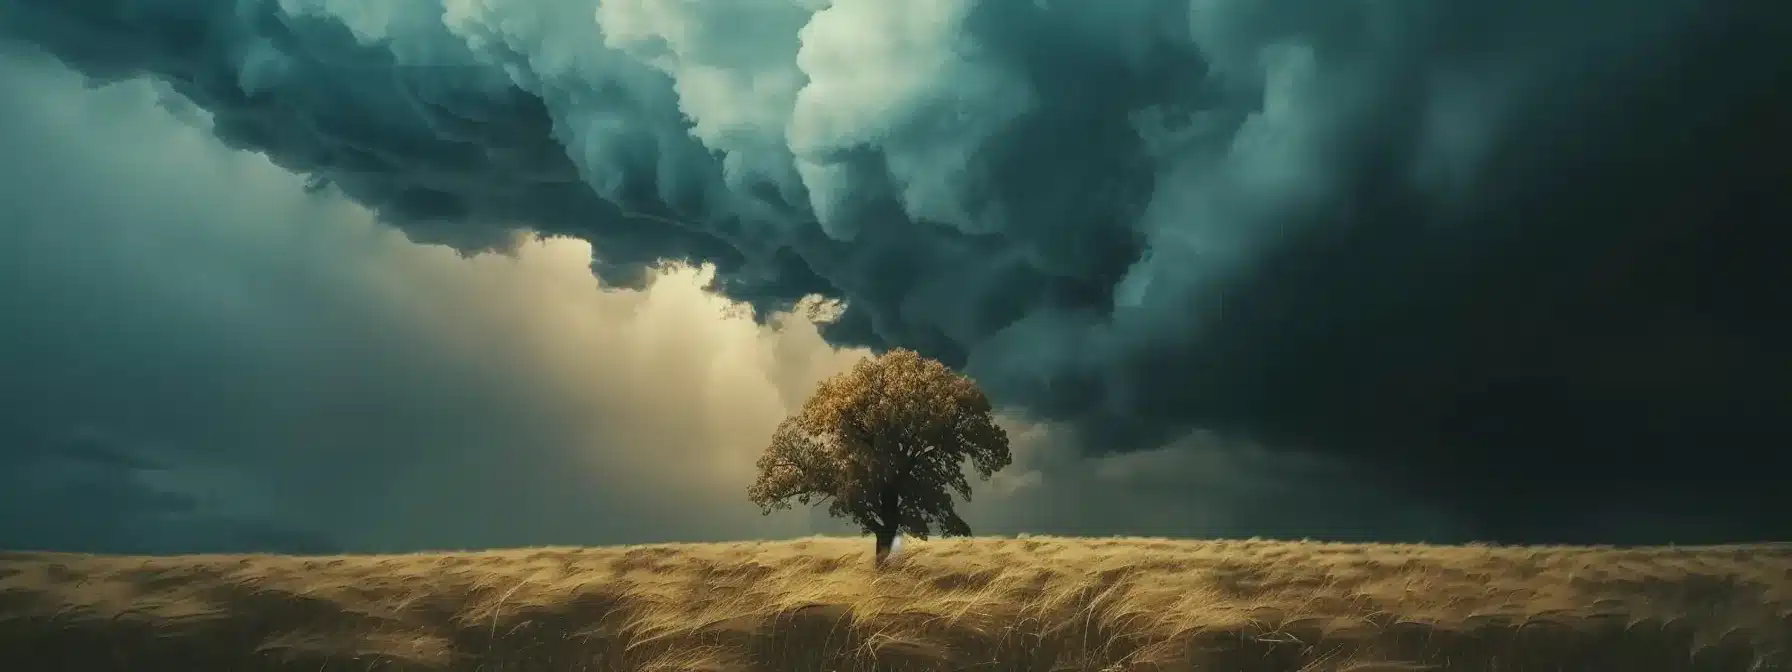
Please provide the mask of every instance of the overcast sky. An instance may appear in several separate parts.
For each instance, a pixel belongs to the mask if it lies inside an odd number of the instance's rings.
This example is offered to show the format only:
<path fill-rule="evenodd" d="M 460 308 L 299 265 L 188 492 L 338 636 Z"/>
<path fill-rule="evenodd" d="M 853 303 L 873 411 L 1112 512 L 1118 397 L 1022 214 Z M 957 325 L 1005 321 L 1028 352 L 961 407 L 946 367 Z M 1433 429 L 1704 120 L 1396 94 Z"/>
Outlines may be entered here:
<path fill-rule="evenodd" d="M 204 116 L 141 81 L 92 88 L 54 62 L 14 54 L 0 63 L 0 145 L 15 149 L 0 188 L 5 217 L 1 303 L 11 325 L 0 358 L 7 404 L 0 538 L 3 546 L 86 550 L 173 551 L 267 548 L 380 550 L 790 537 L 852 530 L 803 511 L 764 517 L 744 498 L 754 462 L 776 423 L 823 377 L 848 367 L 863 351 L 831 348 L 800 318 L 763 328 L 700 288 L 698 269 L 670 270 L 645 291 L 604 291 L 590 271 L 589 244 L 565 239 L 525 243 L 515 256 L 461 256 L 446 247 L 415 244 L 335 195 L 306 193 L 303 181 L 254 154 L 224 148 L 204 131 Z M 1328 482 L 1337 476 L 1324 465 L 1223 447 L 1087 460 L 1053 444 L 1049 428 L 1014 423 L 1016 464 L 978 492 L 965 514 L 979 532 L 1406 535 L 1446 534 L 1439 522 Z"/>
<path fill-rule="evenodd" d="M 820 381 L 874 348 L 909 346 L 971 374 L 992 394 L 1015 438 L 1016 461 L 963 509 L 976 531 L 1550 542 L 1686 543 L 1792 537 L 1792 422 L 1792 264 L 1792 163 L 1792 5 L 1781 0 L 1440 0 L 1413 4 L 1356 0 L 916 0 L 0 0 L 0 508 L 0 546 L 106 550 L 370 550 L 781 537 L 852 530 L 804 511 L 763 518 L 743 497 L 771 428 Z M 842 302 L 839 318 L 818 326 L 788 313 L 817 294 Z"/>

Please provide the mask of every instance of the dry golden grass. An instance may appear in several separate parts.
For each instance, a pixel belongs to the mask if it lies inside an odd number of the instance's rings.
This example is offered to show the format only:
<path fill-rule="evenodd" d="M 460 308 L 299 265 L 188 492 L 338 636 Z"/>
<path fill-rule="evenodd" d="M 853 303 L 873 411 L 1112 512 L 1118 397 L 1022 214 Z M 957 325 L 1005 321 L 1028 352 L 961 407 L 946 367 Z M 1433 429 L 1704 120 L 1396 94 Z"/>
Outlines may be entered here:
<path fill-rule="evenodd" d="M 1204 670 L 1232 671 L 1553 670 L 1783 670 L 1792 638 L 1792 545 L 1638 549 L 1326 544 L 1259 541 L 1203 542 L 1140 539 L 984 538 L 911 543 L 900 565 L 880 574 L 870 568 L 871 543 L 861 539 L 818 538 L 784 542 L 306 558 L 277 556 L 105 557 L 58 554 L 0 554 L 0 668 L 26 670 L 708 670 L 845 672 L 851 670 Z"/>

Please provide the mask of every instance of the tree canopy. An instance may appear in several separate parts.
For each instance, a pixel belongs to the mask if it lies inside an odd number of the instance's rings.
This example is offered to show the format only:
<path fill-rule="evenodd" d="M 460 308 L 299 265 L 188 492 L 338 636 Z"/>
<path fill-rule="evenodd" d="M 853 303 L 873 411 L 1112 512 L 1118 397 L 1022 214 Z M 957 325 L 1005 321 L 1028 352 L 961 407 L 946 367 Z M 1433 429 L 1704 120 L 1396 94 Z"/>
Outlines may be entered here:
<path fill-rule="evenodd" d="M 923 539 L 936 532 L 943 536 L 970 536 L 970 527 L 954 511 L 952 492 L 969 501 L 972 494 L 964 469 L 967 462 L 983 481 L 1012 461 L 1007 433 L 993 421 L 991 403 L 973 381 L 940 363 L 903 348 L 862 360 L 854 368 L 822 383 L 802 409 L 779 425 L 768 448 L 758 462 L 759 478 L 749 489 L 749 497 L 767 513 L 793 506 L 827 503 L 829 514 L 858 522 L 865 532 L 877 535 L 880 558 L 895 535 L 904 533 Z"/>

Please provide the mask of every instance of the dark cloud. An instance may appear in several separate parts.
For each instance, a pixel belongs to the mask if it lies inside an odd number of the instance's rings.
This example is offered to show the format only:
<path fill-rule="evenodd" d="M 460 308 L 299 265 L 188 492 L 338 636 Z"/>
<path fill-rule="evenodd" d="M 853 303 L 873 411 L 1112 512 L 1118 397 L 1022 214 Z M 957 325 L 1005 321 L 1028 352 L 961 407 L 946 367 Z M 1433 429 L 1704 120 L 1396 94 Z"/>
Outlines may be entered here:
<path fill-rule="evenodd" d="M 520 243 L 514 257 L 460 258 L 445 248 L 414 246 L 337 197 L 303 193 L 301 180 L 250 154 L 224 150 L 208 137 L 206 116 L 138 81 L 83 92 L 78 76 L 42 59 L 0 56 L 0 145 L 24 160 L 0 164 L 0 435 L 0 547 L 135 552 L 351 549 L 360 551 L 767 536 L 805 533 L 804 520 L 761 520 L 742 495 L 757 445 L 783 414 L 785 400 L 854 355 L 835 352 L 799 324 L 774 337 L 747 321 L 723 319 L 721 302 L 700 292 L 688 272 L 659 280 L 646 292 L 602 292 L 589 271 L 589 247 L 568 241 Z"/>
<path fill-rule="evenodd" d="M 512 247 L 517 229 L 576 236 L 594 243 L 598 276 L 636 286 L 663 259 L 715 262 L 717 290 L 769 313 L 814 292 L 846 299 L 848 310 L 826 333 L 838 344 L 909 345 L 966 367 L 1014 408 L 1079 426 L 1088 451 L 1149 449 L 1199 428 L 1276 449 L 1333 455 L 1369 481 L 1426 498 L 1500 539 L 1647 539 L 1650 520 L 1727 520 L 1726 527 L 1677 524 L 1673 537 L 1787 536 L 1792 502 L 1778 483 L 1792 431 L 1778 417 L 1791 406 L 1786 246 L 1792 11 L 1772 0 L 1637 0 L 1387 3 L 1358 0 L 1117 0 L 1101 3 L 837 0 L 819 12 L 798 2 L 451 2 L 0 0 L 0 32 L 38 45 L 93 78 L 156 77 L 208 113 L 217 136 L 359 201 L 413 237 L 473 250 Z"/>
<path fill-rule="evenodd" d="M 976 498 L 960 507 L 979 533 L 1027 533 L 1087 536 L 1132 535 L 1161 537 L 1319 539 L 1342 541 L 1420 541 L 1434 543 L 1460 543 L 1475 540 L 1478 530 L 1450 513 L 1386 488 L 1356 466 L 1328 456 L 1277 451 L 1197 432 L 1155 448 L 1095 457 L 1086 456 L 1061 428 L 1048 425 L 1010 426 L 1016 462 L 986 484 L 976 484 Z"/>
<path fill-rule="evenodd" d="M 726 302 L 701 292 L 697 272 L 664 273 L 642 292 L 601 289 L 588 271 L 589 247 L 566 240 L 520 243 L 513 257 L 458 257 L 441 247 L 410 245 L 328 191 L 306 194 L 302 181 L 256 157 L 211 143 L 207 114 L 140 81 L 81 91 L 78 78 L 54 64 L 21 57 L 0 62 L 0 143 L 33 158 L 0 177 L 0 203 L 9 207 L 0 300 L 14 328 L 0 335 L 1 458 L 0 547 L 128 552 L 399 550 L 783 537 L 818 532 L 850 535 L 857 528 L 807 510 L 763 519 L 743 495 L 771 427 L 824 376 L 841 370 L 863 353 L 829 348 L 810 323 L 786 316 L 774 332 L 735 315 Z M 1113 458 L 1080 457 L 1057 428 L 1012 421 L 1018 462 L 964 507 L 979 533 L 1245 535 L 1449 540 L 1461 530 L 1421 507 L 1369 491 L 1339 464 L 1199 440 Z M 102 185 L 107 198 L 81 197 Z"/>
<path fill-rule="evenodd" d="M 159 476 L 173 468 L 116 437 L 88 428 L 61 435 L 41 436 L 9 426 L 5 434 L 8 444 L 0 453 L 0 503 L 0 549 L 147 554 L 189 552 L 256 551 L 311 554 L 340 552 L 341 547 L 321 534 L 283 521 L 216 506 L 201 494 L 182 490 L 177 483 L 160 482 Z"/>

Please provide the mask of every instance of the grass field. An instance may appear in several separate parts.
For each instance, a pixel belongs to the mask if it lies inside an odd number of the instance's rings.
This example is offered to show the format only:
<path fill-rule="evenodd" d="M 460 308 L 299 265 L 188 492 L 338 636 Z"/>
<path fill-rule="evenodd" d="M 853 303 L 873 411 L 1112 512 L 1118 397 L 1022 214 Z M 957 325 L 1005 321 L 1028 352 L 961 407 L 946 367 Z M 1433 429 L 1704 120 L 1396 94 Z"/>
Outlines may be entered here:
<path fill-rule="evenodd" d="M 820 538 L 780 542 L 327 557 L 243 556 L 115 557 L 36 553 L 0 554 L 0 663 L 5 670 L 664 670 L 668 671 L 1047 670 L 1378 671 L 1434 669 L 1500 671 L 1792 670 L 1785 651 L 1792 642 L 1792 545 L 1633 549 L 1329 544 L 1257 541 L 1039 538 L 910 541 L 898 567 L 873 572 L 867 539 Z"/>

